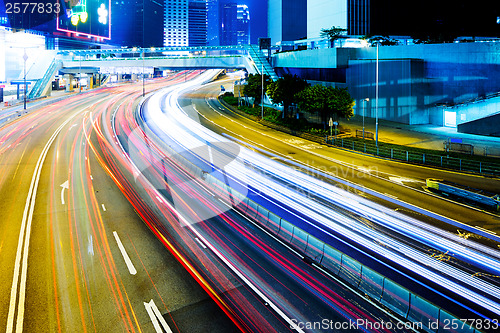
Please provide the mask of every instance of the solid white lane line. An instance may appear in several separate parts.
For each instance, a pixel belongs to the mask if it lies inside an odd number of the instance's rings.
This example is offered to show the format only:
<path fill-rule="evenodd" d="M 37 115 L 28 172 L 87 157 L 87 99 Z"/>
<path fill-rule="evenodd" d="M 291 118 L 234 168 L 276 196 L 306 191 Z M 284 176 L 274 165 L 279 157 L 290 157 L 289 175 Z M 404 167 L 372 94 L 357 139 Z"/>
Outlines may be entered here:
<path fill-rule="evenodd" d="M 137 272 L 133 264 L 124 247 L 116 231 L 113 231 L 113 234 L 115 239 L 117 243 L 121 253 L 124 259 L 128 269 L 131 275 L 135 275 Z"/>
<path fill-rule="evenodd" d="M 270 298 L 266 295 L 254 284 L 238 269 L 213 245 L 204 238 L 200 233 L 200 232 L 193 227 L 192 223 L 189 223 L 185 217 L 181 214 L 167 201 L 163 200 L 162 202 L 177 216 L 181 223 L 189 228 L 196 235 L 195 239 L 196 237 L 208 247 L 231 271 L 237 275 L 240 280 L 245 284 L 256 294 L 260 297 L 262 301 L 275 311 L 276 315 L 277 314 L 289 324 L 290 328 L 298 332 L 305 333 L 297 324 L 297 322 L 292 319 L 283 311 L 275 304 L 272 302 Z M 157 191 L 158 196 L 161 195 Z"/>
<path fill-rule="evenodd" d="M 21 333 L 23 329 L 27 272 L 27 267 L 31 226 L 37 190 L 41 173 L 41 169 L 49 149 L 62 129 L 74 116 L 67 120 L 56 129 L 44 147 L 37 161 L 30 185 L 30 187 L 25 204 L 17 248 L 14 270 L 7 321 L 6 333 L 13 333 L 14 325 L 14 320 L 16 309 L 16 301 L 18 309 L 16 325 L 16 333 Z M 16 298 L 19 289 L 19 299 Z"/>

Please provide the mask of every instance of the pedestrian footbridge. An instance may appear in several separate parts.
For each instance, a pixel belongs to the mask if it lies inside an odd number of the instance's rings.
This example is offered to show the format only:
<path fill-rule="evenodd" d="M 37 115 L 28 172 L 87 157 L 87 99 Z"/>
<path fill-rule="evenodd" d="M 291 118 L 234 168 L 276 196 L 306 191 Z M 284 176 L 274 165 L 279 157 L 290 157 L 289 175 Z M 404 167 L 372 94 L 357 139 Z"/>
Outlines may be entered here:
<path fill-rule="evenodd" d="M 160 71 L 168 69 L 200 69 L 204 68 L 245 69 L 251 74 L 262 73 L 269 75 L 274 81 L 278 78 L 262 51 L 256 45 L 243 45 L 239 46 L 220 46 L 186 47 L 136 48 L 74 50 L 67 50 L 59 51 L 43 75 L 35 83 L 29 94 L 29 98 L 36 98 L 42 96 L 50 91 L 49 86 L 53 80 L 55 75 L 60 74 L 71 76 L 76 76 L 80 74 L 108 74 L 112 73 L 133 74 L 151 73 L 153 70 Z"/>

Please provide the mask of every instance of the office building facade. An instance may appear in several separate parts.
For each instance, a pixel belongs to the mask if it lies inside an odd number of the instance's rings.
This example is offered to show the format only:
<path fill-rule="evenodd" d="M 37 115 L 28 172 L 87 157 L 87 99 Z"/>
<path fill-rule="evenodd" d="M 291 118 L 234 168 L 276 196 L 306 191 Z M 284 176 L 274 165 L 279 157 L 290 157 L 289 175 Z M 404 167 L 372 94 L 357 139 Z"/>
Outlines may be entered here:
<path fill-rule="evenodd" d="M 157 47 L 163 45 L 163 29 L 164 13 L 163 2 L 159 2 L 152 0 L 113 0 L 111 3 L 111 9 L 113 14 L 111 17 L 111 43 L 116 45 L 132 47 Z"/>
<path fill-rule="evenodd" d="M 203 46 L 207 45 L 207 4 L 205 0 L 192 0 L 189 2 L 188 23 L 188 46 Z"/>
<path fill-rule="evenodd" d="M 164 11 L 164 46 L 170 47 L 188 46 L 189 42 L 189 26 L 188 17 L 189 5 L 187 0 L 165 0 Z"/>
<path fill-rule="evenodd" d="M 271 44 L 278 44 L 285 41 L 293 41 L 305 38 L 307 38 L 307 20 L 308 0 L 268 0 L 268 35 L 271 39 Z"/>
<path fill-rule="evenodd" d="M 250 44 L 250 13 L 249 9 L 247 5 L 238 5 L 237 8 L 237 45 L 246 45 Z"/>

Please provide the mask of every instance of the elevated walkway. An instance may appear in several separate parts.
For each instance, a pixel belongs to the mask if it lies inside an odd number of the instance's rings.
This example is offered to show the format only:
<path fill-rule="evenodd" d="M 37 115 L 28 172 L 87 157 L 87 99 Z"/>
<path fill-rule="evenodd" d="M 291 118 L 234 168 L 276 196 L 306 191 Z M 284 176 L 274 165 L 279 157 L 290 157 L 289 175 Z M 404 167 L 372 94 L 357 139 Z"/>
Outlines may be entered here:
<path fill-rule="evenodd" d="M 54 56 L 52 63 L 47 64 L 43 77 L 41 76 L 31 90 L 29 95 L 30 99 L 42 96 L 56 73 L 68 74 L 105 72 L 110 73 L 121 67 L 123 73 L 141 73 L 145 68 L 170 69 L 222 68 L 246 69 L 250 75 L 263 72 L 274 80 L 279 79 L 263 53 L 256 45 L 239 45 L 237 46 L 219 46 L 185 47 L 141 48 L 74 50 L 67 50 L 61 51 Z"/>

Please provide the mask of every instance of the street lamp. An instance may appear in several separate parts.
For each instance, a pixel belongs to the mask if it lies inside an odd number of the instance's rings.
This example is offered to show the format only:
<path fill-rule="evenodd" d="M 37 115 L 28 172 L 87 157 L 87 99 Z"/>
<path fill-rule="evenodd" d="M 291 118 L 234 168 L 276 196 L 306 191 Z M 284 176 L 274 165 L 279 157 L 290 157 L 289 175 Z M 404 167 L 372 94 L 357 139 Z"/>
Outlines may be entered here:
<path fill-rule="evenodd" d="M 24 110 L 26 110 L 27 98 L 27 92 L 26 75 L 26 62 L 28 58 L 27 54 L 26 53 L 26 49 L 24 49 L 24 53 L 23 57 L 24 63 L 24 70 L 23 68 L 24 74 Z"/>
<path fill-rule="evenodd" d="M 379 43 L 377 43 L 376 56 L 376 98 L 375 102 L 376 116 L 376 123 L 375 132 L 376 130 L 375 136 L 376 146 L 378 149 L 378 107 L 379 87 Z"/>
<path fill-rule="evenodd" d="M 363 118 L 362 116 L 363 122 L 362 128 L 363 130 L 363 139 L 365 139 L 365 116 L 366 102 L 370 101 L 369 100 L 369 98 L 365 98 L 363 101 Z"/>
<path fill-rule="evenodd" d="M 81 67 L 81 58 L 82 56 L 80 52 L 79 57 L 79 92 L 80 94 L 82 90 L 81 86 L 82 76 L 81 70 L 82 72 Z"/>
<path fill-rule="evenodd" d="M 261 71 L 261 76 L 262 80 L 261 85 L 261 118 L 263 121 L 264 115 L 264 66 L 262 62 Z"/>
<path fill-rule="evenodd" d="M 144 98 L 145 94 L 145 84 L 144 80 L 145 72 L 145 65 L 144 63 L 145 51 L 143 47 L 142 58 L 142 89 L 143 93 L 142 94 Z"/>

